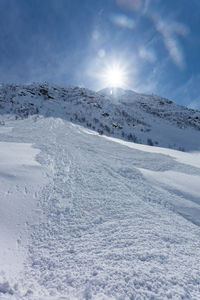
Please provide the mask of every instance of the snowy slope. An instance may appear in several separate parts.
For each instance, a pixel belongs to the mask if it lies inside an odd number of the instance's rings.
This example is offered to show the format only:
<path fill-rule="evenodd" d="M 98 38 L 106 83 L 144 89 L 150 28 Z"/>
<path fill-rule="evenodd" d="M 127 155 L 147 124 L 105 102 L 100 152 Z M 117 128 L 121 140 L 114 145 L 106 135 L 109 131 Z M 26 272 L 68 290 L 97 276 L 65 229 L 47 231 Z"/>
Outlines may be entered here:
<path fill-rule="evenodd" d="M 200 112 L 176 105 L 171 101 L 155 95 L 150 95 L 138 94 L 134 92 L 120 89 L 114 89 L 111 96 L 111 89 L 106 89 L 97 93 L 84 88 L 74 87 L 63 88 L 45 83 L 46 84 L 34 84 L 26 86 L 20 85 L 1 85 L 0 90 L 0 115 L 8 114 L 16 118 L 26 118 L 30 115 L 39 115 L 57 117 L 70 121 L 96 131 L 100 134 L 111 136 L 143 144 L 147 144 L 156 146 L 176 149 L 184 151 L 193 150 L 200 150 Z"/>
<path fill-rule="evenodd" d="M 45 176 L 42 176 L 40 166 L 33 158 L 38 154 L 38 150 L 31 148 L 31 145 L 27 143 L 4 142 L 0 142 L 0 204 L 1 208 L 0 229 L 1 242 L 0 255 L 0 264 L 6 273 L 11 274 L 15 273 L 15 276 L 23 267 L 24 248 L 27 238 L 27 226 L 33 218 L 34 220 L 38 217 L 32 212 L 37 209 L 34 201 L 37 197 L 37 194 L 45 183 Z"/>
<path fill-rule="evenodd" d="M 23 258 L 20 262 L 24 267 L 17 274 L 8 272 L 5 265 L 1 265 L 0 280 L 0 299 L 26 299 L 30 300 L 47 299 L 160 299 L 200 299 L 199 285 L 200 281 L 200 229 L 199 225 L 200 209 L 199 187 L 200 173 L 200 153 L 185 153 L 169 149 L 136 144 L 105 136 L 60 118 L 51 117 L 47 118 L 41 116 L 15 120 L 1 116 L 5 121 L 5 130 L 0 130 L 0 140 L 3 147 L 0 153 L 0 159 L 7 163 L 10 174 L 14 174 L 16 178 L 5 176 L 4 166 L 0 165 L 0 175 L 4 182 L 1 186 L 1 195 L 6 195 L 11 188 L 12 194 L 12 215 L 13 225 L 17 218 L 20 205 L 24 203 L 23 217 L 20 221 L 22 232 L 24 222 L 27 230 L 21 240 L 27 240 L 20 244 L 21 250 L 15 248 L 14 240 L 9 246 L 16 254 L 23 250 Z M 9 258 L 9 251 L 5 240 L 20 233 L 15 226 L 11 226 L 4 237 L 0 234 L 0 243 L 4 249 L 4 257 Z M 1 220 L 9 197 L 1 199 Z M 24 195 L 21 204 L 19 194 Z M 20 173 L 23 179 L 20 183 Z M 44 106 L 40 109 L 45 111 Z M 33 175 L 33 180 L 29 180 Z"/>

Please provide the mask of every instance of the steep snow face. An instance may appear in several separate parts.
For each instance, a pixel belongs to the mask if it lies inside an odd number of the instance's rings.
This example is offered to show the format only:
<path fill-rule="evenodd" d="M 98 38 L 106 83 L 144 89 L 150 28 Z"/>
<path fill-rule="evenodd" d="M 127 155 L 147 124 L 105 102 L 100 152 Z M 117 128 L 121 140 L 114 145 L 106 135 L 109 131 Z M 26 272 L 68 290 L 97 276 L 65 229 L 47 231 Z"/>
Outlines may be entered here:
<path fill-rule="evenodd" d="M 60 118 L 46 118 L 33 116 L 23 120 L 5 120 L 5 127 L 14 128 L 0 133 L 0 141 L 4 148 L 0 154 L 8 164 L 11 174 L 16 175 L 13 166 L 16 156 L 16 165 L 20 167 L 21 172 L 26 168 L 27 179 L 19 181 L 13 178 L 11 184 L 13 213 L 11 222 L 18 222 L 17 214 L 23 204 L 25 208 L 30 207 L 29 220 L 26 224 L 27 244 L 20 244 L 24 252 L 24 270 L 14 278 L 11 274 L 5 272 L 6 265 L 1 266 L 0 281 L 0 299 L 19 300 L 58 299 L 128 299 L 199 299 L 200 265 L 200 229 L 199 225 L 200 207 L 199 192 L 200 168 L 198 161 L 199 153 L 185 153 L 173 150 L 136 144 L 109 137 L 101 136 L 95 132 Z M 4 256 L 10 251 L 18 251 L 15 244 L 3 243 Z M 46 183 L 35 195 L 35 182 L 41 185 L 44 171 Z M 4 237 L 9 240 L 11 233 L 18 235 L 20 231 L 13 227 Z M 9 203 L 10 196 L 1 198 L 3 210 Z M 8 189 L 6 184 L 1 184 L 1 195 L 6 195 Z M 1 208 L 0 219 L 6 225 L 7 219 L 3 219 Z M 38 218 L 35 219 L 35 205 Z M 29 211 L 22 210 L 26 216 Z M 38 164 L 33 166 L 35 158 Z M 21 223 L 26 219 L 23 215 Z M 15 147 L 12 152 L 9 147 Z M 11 179 L 5 177 L 8 183 Z M 40 172 L 35 175 L 34 170 Z"/>
<path fill-rule="evenodd" d="M 28 86 L 12 85 L 2 85 L 0 88 L 0 114 L 11 114 L 18 118 L 26 118 L 30 115 L 38 115 L 58 117 L 79 124 L 96 131 L 100 134 L 116 137 L 134 142 L 176 149 L 184 151 L 200 149 L 200 112 L 175 105 L 169 100 L 158 96 L 139 94 L 129 90 L 117 89 L 112 89 L 112 95 L 109 88 L 98 93 L 82 88 L 75 87 L 63 88 L 54 85 L 44 84 L 33 84 Z"/>

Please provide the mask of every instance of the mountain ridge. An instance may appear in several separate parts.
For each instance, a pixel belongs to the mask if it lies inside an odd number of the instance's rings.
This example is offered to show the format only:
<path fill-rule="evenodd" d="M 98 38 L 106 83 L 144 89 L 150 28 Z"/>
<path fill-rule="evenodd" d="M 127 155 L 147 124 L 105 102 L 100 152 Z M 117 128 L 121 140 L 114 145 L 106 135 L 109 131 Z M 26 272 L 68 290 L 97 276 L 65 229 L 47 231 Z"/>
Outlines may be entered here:
<path fill-rule="evenodd" d="M 4 84 L 0 85 L 0 115 L 7 114 L 14 116 L 15 119 L 22 118 L 26 118 L 31 115 L 42 115 L 46 117 L 52 116 L 62 118 L 96 131 L 100 134 L 108 135 L 143 144 L 153 145 L 181 150 L 200 150 L 200 142 L 198 142 L 200 129 L 200 112 L 186 107 L 174 104 L 171 100 L 155 95 L 140 94 L 130 90 L 116 89 L 107 88 L 98 92 L 93 91 L 85 88 L 73 86 L 63 88 L 54 84 L 44 83 L 35 83 L 28 85 Z"/>

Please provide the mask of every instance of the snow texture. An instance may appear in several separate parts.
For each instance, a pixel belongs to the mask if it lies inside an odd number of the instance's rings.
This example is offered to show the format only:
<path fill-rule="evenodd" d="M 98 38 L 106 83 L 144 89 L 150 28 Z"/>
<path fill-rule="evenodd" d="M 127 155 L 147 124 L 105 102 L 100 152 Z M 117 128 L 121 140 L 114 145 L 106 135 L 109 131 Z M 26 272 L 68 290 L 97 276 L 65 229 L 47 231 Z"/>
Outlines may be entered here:
<path fill-rule="evenodd" d="M 16 300 L 21 299 L 35 300 L 52 299 L 193 299 L 200 299 L 200 271 L 199 184 L 200 174 L 199 153 L 185 153 L 169 149 L 141 145 L 103 136 L 60 118 L 33 117 L 22 120 L 5 119 L 5 131 L 0 133 L 1 147 L 0 157 L 1 187 L 1 231 L 5 229 L 5 235 L 0 234 L 1 252 L 1 263 L 0 284 L 0 299 Z M 10 264 L 3 260 L 7 257 L 11 261 L 12 273 L 10 269 Z M 6 130 L 6 126 L 13 128 L 12 131 Z M 15 243 L 20 238 L 19 242 Z"/>

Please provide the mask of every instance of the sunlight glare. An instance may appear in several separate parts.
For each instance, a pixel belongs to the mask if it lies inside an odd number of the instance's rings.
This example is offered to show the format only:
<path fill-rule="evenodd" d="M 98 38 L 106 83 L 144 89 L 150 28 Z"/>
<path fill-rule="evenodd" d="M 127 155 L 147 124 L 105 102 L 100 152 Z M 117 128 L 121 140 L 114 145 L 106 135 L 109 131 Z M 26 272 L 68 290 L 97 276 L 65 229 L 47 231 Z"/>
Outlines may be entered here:
<path fill-rule="evenodd" d="M 108 68 L 107 69 L 105 72 L 105 77 L 104 75 L 105 82 L 108 86 L 115 87 L 122 87 L 125 83 L 125 74 L 123 70 L 119 67 L 117 66 L 113 66 Z"/>

